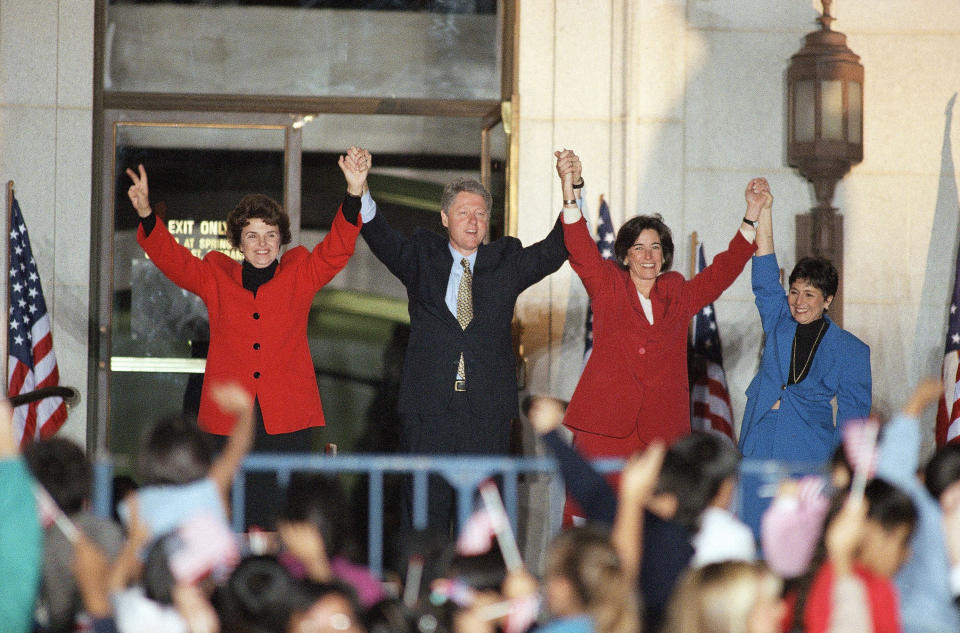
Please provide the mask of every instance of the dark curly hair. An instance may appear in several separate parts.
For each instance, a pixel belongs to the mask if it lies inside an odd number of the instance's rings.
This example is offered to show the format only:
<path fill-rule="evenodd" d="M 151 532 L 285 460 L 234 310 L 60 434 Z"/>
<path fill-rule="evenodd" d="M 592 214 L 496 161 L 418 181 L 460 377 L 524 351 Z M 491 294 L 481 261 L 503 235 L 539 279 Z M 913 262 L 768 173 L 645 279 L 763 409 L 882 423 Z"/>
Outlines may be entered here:
<path fill-rule="evenodd" d="M 227 234 L 232 245 L 240 249 L 242 230 L 252 219 L 260 219 L 269 225 L 278 227 L 281 235 L 281 245 L 289 244 L 292 238 L 290 230 L 290 223 L 289 216 L 279 203 L 264 194 L 248 194 L 241 199 L 236 206 L 227 216 Z"/>
<path fill-rule="evenodd" d="M 622 225 L 617 234 L 614 249 L 618 264 L 626 270 L 627 266 L 623 263 L 627 256 L 630 248 L 642 231 L 649 229 L 655 230 L 658 234 L 662 252 L 663 261 L 661 272 L 670 270 L 672 263 L 674 248 L 671 231 L 663 221 L 662 216 L 658 214 L 652 215 L 642 215 L 636 216 Z"/>
<path fill-rule="evenodd" d="M 835 295 L 839 284 L 838 272 L 830 261 L 821 257 L 804 257 L 798 261 L 790 275 L 789 280 L 791 286 L 797 279 L 803 279 L 823 293 L 825 299 Z"/>

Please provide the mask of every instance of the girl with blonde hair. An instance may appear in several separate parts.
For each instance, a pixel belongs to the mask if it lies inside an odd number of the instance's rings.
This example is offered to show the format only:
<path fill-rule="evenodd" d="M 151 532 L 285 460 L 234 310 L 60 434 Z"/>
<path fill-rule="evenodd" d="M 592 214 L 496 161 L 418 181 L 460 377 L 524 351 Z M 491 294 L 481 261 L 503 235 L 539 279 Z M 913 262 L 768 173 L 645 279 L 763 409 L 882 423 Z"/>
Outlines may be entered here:
<path fill-rule="evenodd" d="M 725 561 L 690 570 L 681 581 L 671 599 L 662 633 L 779 633 L 784 604 L 781 599 L 782 581 L 762 564 L 739 561 Z"/>

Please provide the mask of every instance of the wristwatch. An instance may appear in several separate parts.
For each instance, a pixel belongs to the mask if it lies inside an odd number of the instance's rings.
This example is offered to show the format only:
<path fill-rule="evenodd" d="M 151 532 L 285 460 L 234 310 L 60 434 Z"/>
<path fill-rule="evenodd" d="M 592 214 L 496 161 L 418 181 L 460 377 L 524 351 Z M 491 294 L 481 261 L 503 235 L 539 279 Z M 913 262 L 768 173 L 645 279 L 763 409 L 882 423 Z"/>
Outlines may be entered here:
<path fill-rule="evenodd" d="M 746 217 L 744 217 L 742 221 L 744 223 L 749 225 L 756 229 L 760 221 L 756 220 L 751 220 Z"/>

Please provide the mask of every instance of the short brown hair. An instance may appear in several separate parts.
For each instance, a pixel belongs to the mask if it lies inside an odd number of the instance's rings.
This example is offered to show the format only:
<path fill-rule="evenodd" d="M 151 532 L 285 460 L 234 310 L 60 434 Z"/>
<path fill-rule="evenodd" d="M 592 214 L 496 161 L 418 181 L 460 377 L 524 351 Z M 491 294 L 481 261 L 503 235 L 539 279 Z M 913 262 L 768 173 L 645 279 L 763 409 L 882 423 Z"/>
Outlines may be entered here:
<path fill-rule="evenodd" d="M 241 199 L 236 206 L 227 216 L 227 235 L 232 245 L 240 249 L 242 229 L 253 219 L 260 219 L 266 224 L 278 227 L 281 235 L 281 245 L 289 244 L 292 238 L 290 230 L 290 223 L 289 216 L 279 203 L 264 194 L 248 194 Z"/>
<path fill-rule="evenodd" d="M 659 214 L 643 215 L 636 216 L 626 222 L 618 231 L 614 247 L 617 263 L 622 267 L 626 268 L 624 261 L 627 257 L 628 252 L 641 232 L 648 229 L 654 230 L 658 233 L 662 251 L 663 264 L 660 272 L 665 272 L 671 269 L 674 250 L 671 232 Z"/>

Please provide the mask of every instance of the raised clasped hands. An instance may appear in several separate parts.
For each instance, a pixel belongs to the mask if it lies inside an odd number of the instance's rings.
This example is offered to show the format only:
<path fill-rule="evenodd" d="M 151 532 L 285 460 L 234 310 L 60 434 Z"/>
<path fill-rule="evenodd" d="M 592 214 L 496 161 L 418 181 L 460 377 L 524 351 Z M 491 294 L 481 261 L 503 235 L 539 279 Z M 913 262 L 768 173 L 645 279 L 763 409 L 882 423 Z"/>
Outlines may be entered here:
<path fill-rule="evenodd" d="M 746 187 L 745 196 L 747 204 L 747 212 L 746 217 L 751 220 L 757 220 L 761 210 L 772 209 L 773 199 L 769 184 L 765 178 L 758 177 L 751 180 Z"/>
<path fill-rule="evenodd" d="M 348 149 L 346 154 L 339 157 L 338 163 L 342 171 L 347 182 L 347 190 L 350 195 L 357 196 L 362 195 L 365 189 L 368 174 L 372 164 L 372 154 L 367 150 L 356 146 L 352 146 Z"/>
<path fill-rule="evenodd" d="M 565 199 L 572 199 L 574 194 L 573 185 L 582 182 L 582 165 L 580 159 L 573 150 L 564 149 L 553 153 L 557 159 L 556 166 L 557 172 L 562 184 Z"/>
<path fill-rule="evenodd" d="M 127 191 L 132 204 L 140 217 L 144 218 L 150 215 L 151 209 L 149 199 L 148 180 L 146 171 L 143 165 L 139 163 L 138 168 L 139 174 L 127 167 L 126 172 L 133 182 Z"/>

